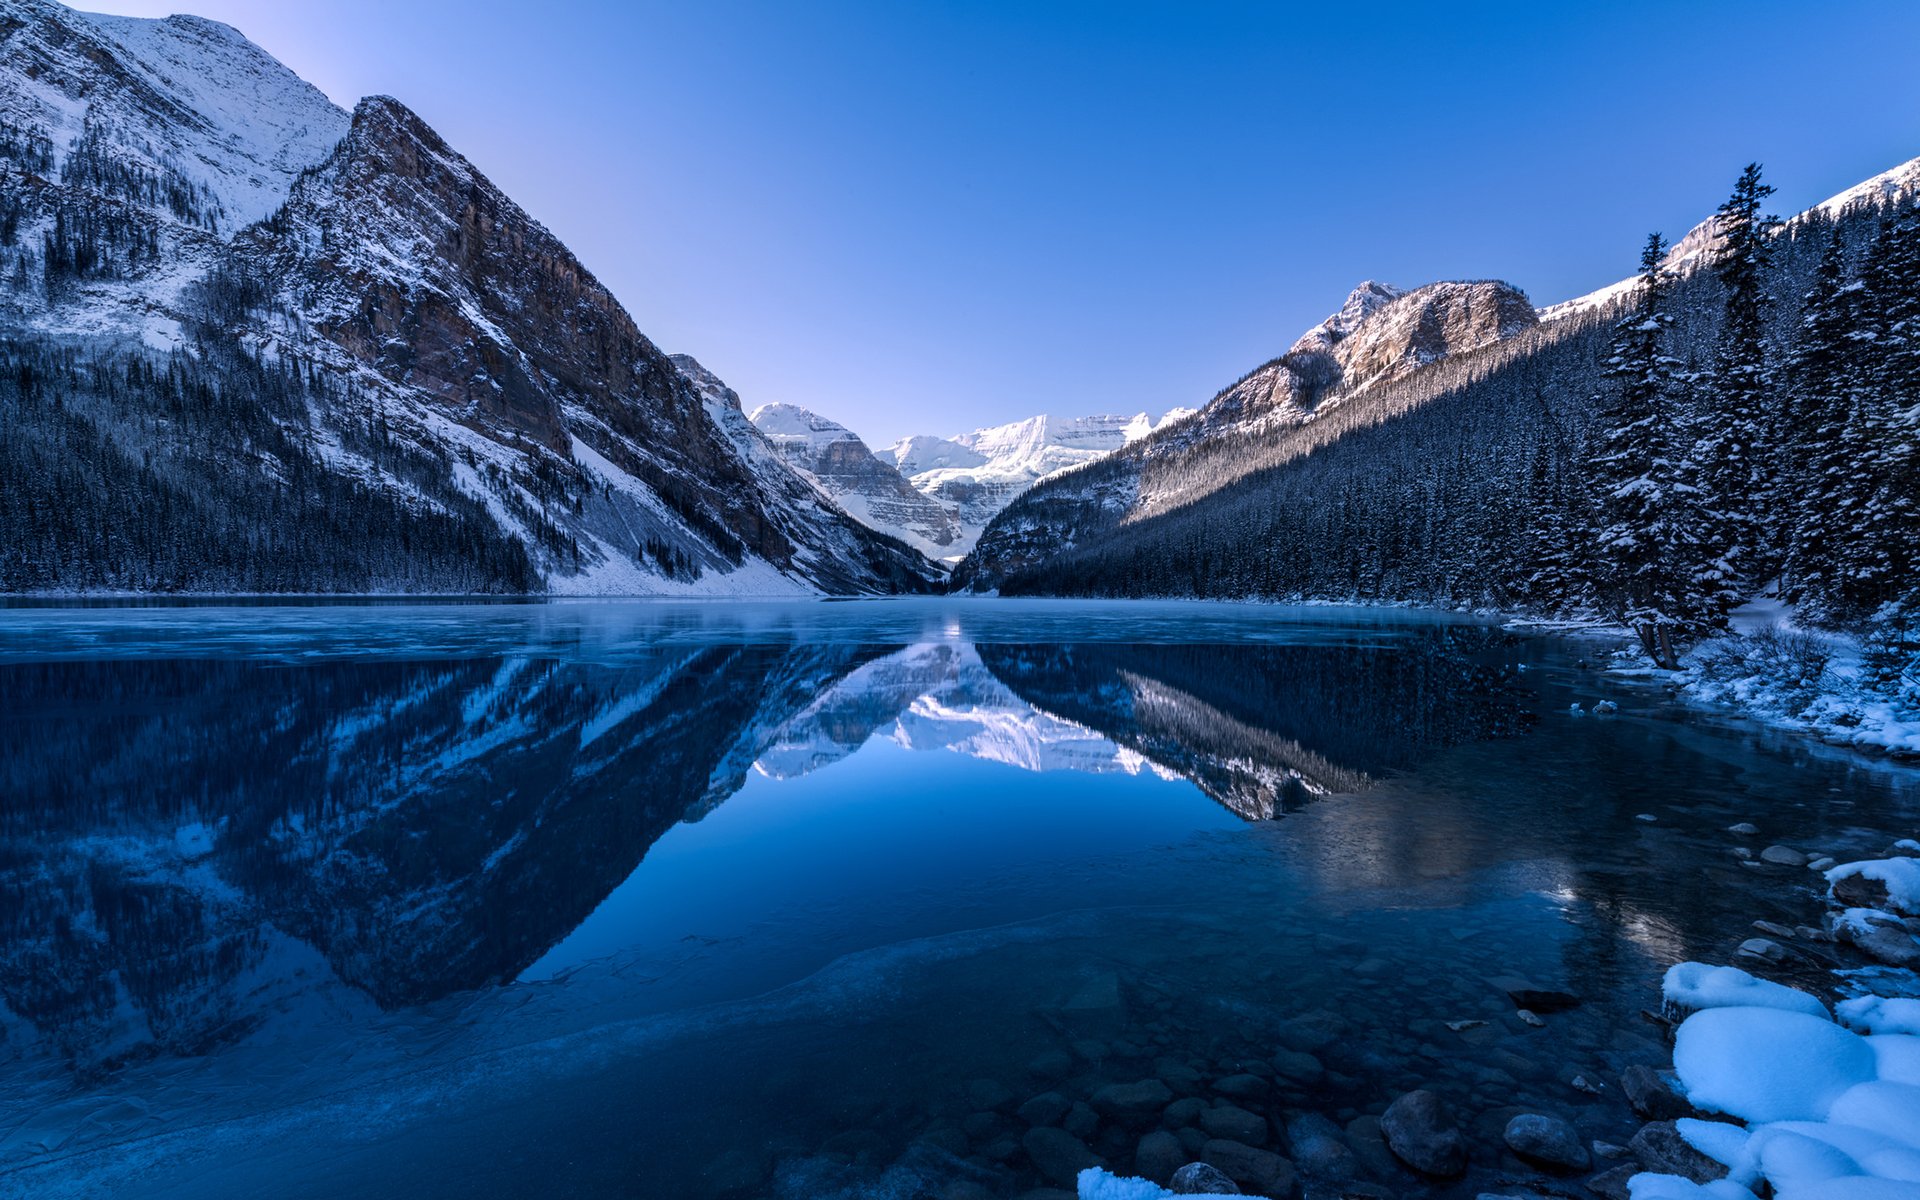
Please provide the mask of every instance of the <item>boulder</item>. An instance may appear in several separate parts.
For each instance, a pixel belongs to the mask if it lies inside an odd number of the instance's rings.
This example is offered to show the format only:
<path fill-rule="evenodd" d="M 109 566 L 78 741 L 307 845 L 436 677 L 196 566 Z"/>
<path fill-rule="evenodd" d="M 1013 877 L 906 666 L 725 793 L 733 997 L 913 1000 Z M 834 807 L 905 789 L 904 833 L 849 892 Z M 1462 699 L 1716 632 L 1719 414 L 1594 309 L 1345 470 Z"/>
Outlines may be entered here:
<path fill-rule="evenodd" d="M 1760 857 L 1762 861 L 1773 864 L 1797 868 L 1804 867 L 1808 861 L 1807 855 L 1790 847 L 1776 844 L 1767 847 L 1761 851 Z"/>
<path fill-rule="evenodd" d="M 1468 1156 L 1466 1141 L 1439 1096 L 1422 1088 L 1396 1098 L 1379 1120 L 1388 1147 L 1397 1158 L 1420 1173 L 1439 1178 L 1456 1177 L 1465 1171 Z"/>

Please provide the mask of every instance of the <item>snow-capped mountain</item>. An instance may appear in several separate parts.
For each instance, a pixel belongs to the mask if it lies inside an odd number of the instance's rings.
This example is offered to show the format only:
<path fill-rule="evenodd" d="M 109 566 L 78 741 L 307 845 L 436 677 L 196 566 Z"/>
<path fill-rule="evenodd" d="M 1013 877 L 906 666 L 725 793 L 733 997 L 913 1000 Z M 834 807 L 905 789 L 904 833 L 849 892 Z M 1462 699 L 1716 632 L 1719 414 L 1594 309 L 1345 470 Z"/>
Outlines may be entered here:
<path fill-rule="evenodd" d="M 955 579 L 972 587 L 992 587 L 1009 573 L 1037 563 L 1126 522 L 1183 504 L 1264 464 L 1241 451 L 1245 441 L 1312 425 L 1335 428 L 1333 416 L 1359 399 L 1451 357 L 1469 354 L 1528 332 L 1539 320 L 1523 291 L 1500 281 L 1440 282 L 1409 290 L 1368 280 L 1356 287 L 1337 311 L 1296 339 L 1289 351 L 1248 373 L 1196 411 L 1181 410 L 1086 468 L 1056 475 L 1026 491 L 991 523 Z"/>
<path fill-rule="evenodd" d="M 848 513 L 873 529 L 901 538 L 933 560 L 957 560 L 964 552 L 959 521 L 953 509 L 914 487 L 893 465 L 875 456 L 862 439 L 842 425 L 799 406 L 777 403 L 759 406 L 749 415 L 752 423 L 792 468 L 816 483 Z"/>
<path fill-rule="evenodd" d="M 1190 414 L 1190 409 L 1174 408 L 1157 419 L 1148 414 L 1065 417 L 1043 415 L 945 438 L 921 434 L 899 440 L 885 452 L 917 489 L 946 505 L 956 514 L 961 532 L 952 545 L 959 554 L 970 550 L 993 517 L 1039 481 L 1113 453 Z"/>
<path fill-rule="evenodd" d="M 0 258 L 6 270 L 0 314 L 16 364 L 75 396 L 55 415 L 28 393 L 0 398 L 20 414 L 3 478 L 23 503 L 6 511 L 0 589 L 545 591 L 587 593 L 797 593 L 925 590 L 939 573 L 904 546 L 871 533 L 773 455 L 752 461 L 696 387 L 638 330 L 614 297 L 550 234 L 398 101 L 376 96 L 346 114 L 233 29 L 197 18 L 135 19 L 80 14 L 47 0 L 0 0 Z M 180 387 L 257 401 L 236 414 L 177 404 Z M 137 504 L 106 509 L 96 473 L 138 490 Z M 57 546 L 126 547 L 74 561 Z M 54 511 L 79 528 L 52 530 L 32 514 Z M 116 392 L 108 394 L 97 364 L 111 360 Z"/>

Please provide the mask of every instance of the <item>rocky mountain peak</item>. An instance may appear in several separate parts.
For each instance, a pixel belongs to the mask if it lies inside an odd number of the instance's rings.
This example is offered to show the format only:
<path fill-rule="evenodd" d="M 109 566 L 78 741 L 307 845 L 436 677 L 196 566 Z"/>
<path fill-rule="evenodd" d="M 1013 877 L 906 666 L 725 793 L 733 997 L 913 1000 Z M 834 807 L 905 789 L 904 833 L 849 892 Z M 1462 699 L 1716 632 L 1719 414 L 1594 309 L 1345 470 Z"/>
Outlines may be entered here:
<path fill-rule="evenodd" d="M 1539 319 L 1524 290 L 1502 281 L 1435 282 L 1407 292 L 1375 307 L 1333 351 L 1341 366 L 1342 386 L 1351 392 L 1398 378 L 1422 366 L 1511 337 L 1535 325 Z"/>

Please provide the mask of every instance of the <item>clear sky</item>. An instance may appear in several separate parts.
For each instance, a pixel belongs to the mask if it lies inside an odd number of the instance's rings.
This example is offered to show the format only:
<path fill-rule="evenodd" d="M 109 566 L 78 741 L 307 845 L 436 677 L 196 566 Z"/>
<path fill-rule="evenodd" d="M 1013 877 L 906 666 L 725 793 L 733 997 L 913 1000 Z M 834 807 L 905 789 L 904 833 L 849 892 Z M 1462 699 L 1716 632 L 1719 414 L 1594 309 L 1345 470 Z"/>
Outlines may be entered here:
<path fill-rule="evenodd" d="M 1920 2 L 1632 3 L 1079 3 L 916 0 L 76 0 L 76 7 L 144 16 L 187 10 L 233 24 L 345 106 L 372 92 L 400 97 L 578 253 L 665 350 L 693 353 L 755 405 L 796 402 L 841 420 L 878 446 L 910 432 L 949 433 L 1033 414 L 1155 411 L 1197 403 L 1286 347 L 1366 277 L 1408 286 L 1443 278 L 1507 278 L 1547 304 L 1629 275 L 1648 230 L 1679 236 L 1721 200 L 1745 161 L 1764 161 L 1782 212 L 1801 208 L 1920 153 Z"/>

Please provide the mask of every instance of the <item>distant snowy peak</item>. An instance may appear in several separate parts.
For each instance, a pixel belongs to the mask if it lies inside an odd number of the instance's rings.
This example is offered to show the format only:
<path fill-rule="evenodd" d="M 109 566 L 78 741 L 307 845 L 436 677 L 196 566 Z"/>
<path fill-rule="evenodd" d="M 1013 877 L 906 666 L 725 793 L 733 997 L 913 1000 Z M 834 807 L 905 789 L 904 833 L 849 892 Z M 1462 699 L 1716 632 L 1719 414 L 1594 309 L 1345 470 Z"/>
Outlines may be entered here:
<path fill-rule="evenodd" d="M 750 415 L 750 419 L 759 430 L 778 446 L 801 445 L 810 453 L 818 453 L 831 443 L 846 441 L 861 442 L 858 436 L 844 426 L 803 407 L 787 403 L 770 403 L 757 407 Z"/>
<path fill-rule="evenodd" d="M 955 547 L 962 534 L 954 509 L 916 489 L 893 464 L 873 454 L 864 441 L 843 425 L 803 407 L 786 403 L 770 403 L 754 409 L 749 420 L 787 464 L 817 485 L 848 514 L 870 528 L 904 540 L 935 562 L 957 557 L 965 551 Z"/>
<path fill-rule="evenodd" d="M 902 473 L 911 476 L 927 471 L 952 468 L 978 467 L 987 464 L 986 456 L 957 441 L 933 435 L 915 435 L 901 439 L 888 448 L 885 453 Z"/>
<path fill-rule="evenodd" d="M 1194 410 L 1178 408 L 1157 417 L 1147 413 L 1066 417 L 1044 414 L 947 438 L 920 435 L 899 440 L 886 452 L 917 489 L 954 510 L 963 531 L 954 544 L 958 554 L 969 550 L 992 518 L 1039 481 L 1107 456 L 1190 414 Z"/>
<path fill-rule="evenodd" d="M 323 160 L 349 129 L 349 114 L 230 26 L 192 16 L 146 19 L 77 12 L 49 0 L 0 0 L 0 119 L 15 133 L 47 138 L 55 160 L 47 172 L 57 183 L 78 164 L 98 175 L 108 162 L 154 181 L 156 186 L 135 200 L 226 234 L 266 216 L 280 206 L 300 172 Z"/>

